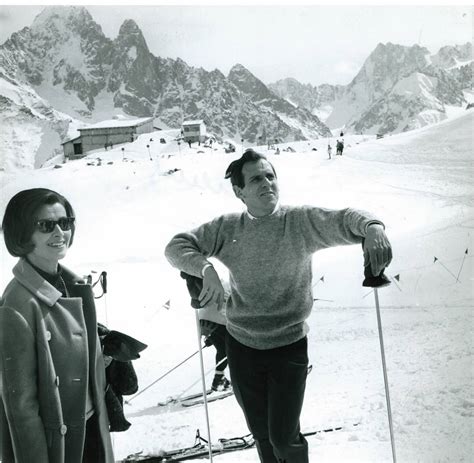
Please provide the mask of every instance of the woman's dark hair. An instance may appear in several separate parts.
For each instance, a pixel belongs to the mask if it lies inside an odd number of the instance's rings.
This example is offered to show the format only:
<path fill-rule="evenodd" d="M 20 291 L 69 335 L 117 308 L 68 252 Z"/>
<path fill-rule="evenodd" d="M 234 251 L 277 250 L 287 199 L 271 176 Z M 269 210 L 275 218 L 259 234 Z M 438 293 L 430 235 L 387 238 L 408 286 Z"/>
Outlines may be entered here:
<path fill-rule="evenodd" d="M 235 160 L 231 162 L 227 169 L 225 175 L 225 179 L 230 178 L 231 184 L 243 188 L 245 184 L 244 178 L 242 172 L 243 165 L 249 162 L 256 162 L 260 160 L 266 160 L 271 166 L 276 178 L 276 173 L 273 166 L 267 159 L 263 154 L 256 152 L 253 148 L 248 148 L 239 159 Z"/>
<path fill-rule="evenodd" d="M 36 215 L 41 207 L 47 205 L 60 204 L 65 208 L 67 217 L 74 217 L 74 211 L 68 200 L 60 194 L 54 191 L 43 188 L 36 188 L 21 191 L 12 197 L 7 206 L 4 215 L 2 225 L 5 243 L 8 251 L 12 256 L 19 257 L 27 256 L 34 248 L 31 238 L 35 230 L 35 222 L 39 219 Z M 71 231 L 71 238 L 68 246 L 72 245 L 75 232 L 75 227 L 73 223 Z"/>

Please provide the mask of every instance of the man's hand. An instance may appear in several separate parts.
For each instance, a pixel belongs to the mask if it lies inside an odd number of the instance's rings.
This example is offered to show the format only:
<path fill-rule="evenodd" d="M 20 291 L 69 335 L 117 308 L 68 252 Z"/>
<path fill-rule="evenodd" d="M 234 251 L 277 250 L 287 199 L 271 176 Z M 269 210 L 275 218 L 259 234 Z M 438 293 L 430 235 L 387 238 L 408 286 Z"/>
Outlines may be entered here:
<path fill-rule="evenodd" d="M 201 292 L 199 295 L 199 301 L 202 308 L 209 304 L 217 304 L 217 310 L 220 310 L 224 300 L 224 289 L 217 273 L 213 266 L 210 266 L 205 269 L 203 277 L 203 287 Z"/>
<path fill-rule="evenodd" d="M 391 245 L 385 233 L 383 226 L 378 224 L 373 224 L 368 227 L 364 245 L 364 266 L 371 265 L 372 274 L 377 277 L 390 263 L 392 259 L 392 252 Z"/>

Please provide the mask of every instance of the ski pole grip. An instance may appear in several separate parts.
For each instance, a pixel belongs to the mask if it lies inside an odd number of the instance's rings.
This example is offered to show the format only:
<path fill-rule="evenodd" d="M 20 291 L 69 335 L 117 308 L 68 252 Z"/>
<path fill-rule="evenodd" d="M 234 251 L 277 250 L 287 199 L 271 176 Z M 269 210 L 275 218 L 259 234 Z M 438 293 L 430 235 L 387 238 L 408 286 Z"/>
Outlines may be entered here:
<path fill-rule="evenodd" d="M 387 286 L 391 283 L 389 279 L 385 276 L 384 271 L 385 269 L 382 270 L 379 275 L 374 275 L 370 264 L 364 267 L 364 280 L 362 284 L 365 287 L 379 288 L 380 287 Z M 362 244 L 364 250 L 364 241 L 363 239 Z"/>
<path fill-rule="evenodd" d="M 389 285 L 391 283 L 389 279 L 384 275 L 384 270 L 378 275 L 373 275 L 372 270 L 370 264 L 364 267 L 364 280 L 362 284 L 364 287 L 368 287 L 377 288 Z"/>
<path fill-rule="evenodd" d="M 202 290 L 203 284 L 203 279 L 186 273 L 182 271 L 180 273 L 181 278 L 185 279 L 188 291 L 191 298 L 191 307 L 195 309 L 201 308 L 199 299 L 199 295 Z"/>
<path fill-rule="evenodd" d="M 104 271 L 102 273 L 102 283 L 101 283 L 103 288 L 103 292 L 104 294 L 107 293 L 107 273 L 108 272 Z"/>

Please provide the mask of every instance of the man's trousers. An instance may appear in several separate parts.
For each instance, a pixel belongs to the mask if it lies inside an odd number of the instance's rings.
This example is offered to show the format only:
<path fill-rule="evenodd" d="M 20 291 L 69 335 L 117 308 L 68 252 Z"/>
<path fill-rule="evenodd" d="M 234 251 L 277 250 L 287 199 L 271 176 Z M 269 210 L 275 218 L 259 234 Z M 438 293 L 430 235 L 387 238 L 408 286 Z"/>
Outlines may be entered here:
<path fill-rule="evenodd" d="M 301 434 L 299 419 L 302 408 L 308 367 L 307 342 L 306 337 L 290 345 L 267 350 L 254 349 L 241 344 L 228 333 L 226 348 L 232 384 L 236 398 L 243 411 L 249 428 L 255 439 L 258 452 L 262 463 L 308 463 L 308 448 L 306 438 Z"/>

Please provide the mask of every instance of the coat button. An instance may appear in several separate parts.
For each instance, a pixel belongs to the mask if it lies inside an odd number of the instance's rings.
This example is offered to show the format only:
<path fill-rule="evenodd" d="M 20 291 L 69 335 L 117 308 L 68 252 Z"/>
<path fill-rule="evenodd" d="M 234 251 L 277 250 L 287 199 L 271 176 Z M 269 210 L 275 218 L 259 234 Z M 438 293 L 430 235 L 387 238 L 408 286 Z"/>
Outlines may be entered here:
<path fill-rule="evenodd" d="M 47 341 L 50 341 L 51 339 L 51 332 L 47 330 L 46 333 L 46 337 Z"/>
<path fill-rule="evenodd" d="M 60 433 L 61 435 L 65 435 L 67 432 L 67 426 L 65 425 L 61 425 L 60 429 Z"/>

